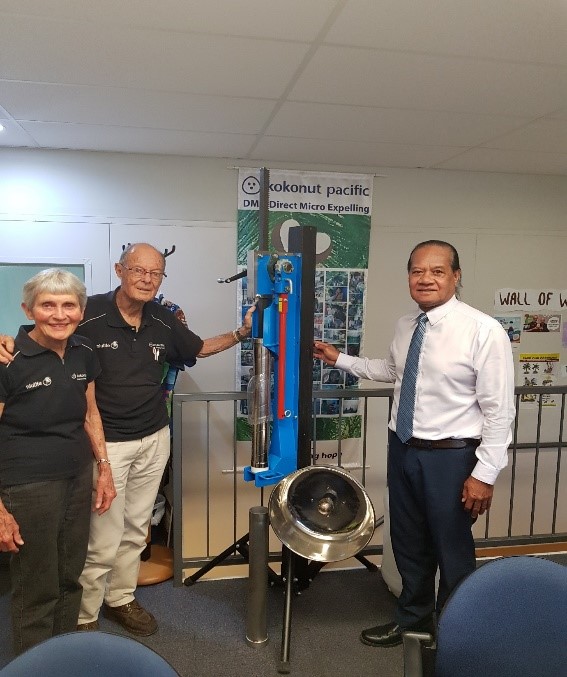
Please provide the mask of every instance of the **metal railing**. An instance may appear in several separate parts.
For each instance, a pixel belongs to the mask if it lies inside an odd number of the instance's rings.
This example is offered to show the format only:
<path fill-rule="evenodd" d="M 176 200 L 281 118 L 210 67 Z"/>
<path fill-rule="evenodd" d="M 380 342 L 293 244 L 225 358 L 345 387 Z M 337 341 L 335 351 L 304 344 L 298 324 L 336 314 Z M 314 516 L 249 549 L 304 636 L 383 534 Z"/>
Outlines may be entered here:
<path fill-rule="evenodd" d="M 240 545 L 246 529 L 249 507 L 266 504 L 264 491 L 242 480 L 242 467 L 249 464 L 250 443 L 237 441 L 236 422 L 246 397 L 246 392 L 173 394 L 173 510 L 174 582 L 180 586 L 184 570 L 207 566 L 231 542 Z M 477 547 L 567 541 L 567 473 L 562 470 L 562 453 L 567 444 L 564 440 L 564 429 L 567 386 L 555 387 L 519 387 L 515 389 L 516 412 L 508 466 L 500 475 L 495 488 L 495 497 L 491 511 L 477 521 L 474 531 Z M 314 411 L 319 411 L 318 402 L 328 400 L 339 401 L 336 423 L 337 439 L 330 441 L 317 439 L 317 424 L 319 416 L 313 418 L 312 460 L 314 464 L 331 462 L 346 467 L 359 476 L 375 505 L 385 490 L 385 460 L 382 471 L 374 461 L 377 456 L 386 459 L 387 429 L 393 394 L 393 388 L 318 390 L 313 392 Z M 355 439 L 343 437 L 342 432 L 351 416 L 343 414 L 343 400 L 358 400 L 360 436 Z M 237 547 L 231 552 L 230 545 L 222 564 L 239 564 L 245 561 Z M 375 538 L 360 554 L 365 555 L 382 554 L 382 546 Z M 279 552 L 270 552 L 270 561 L 279 561 Z"/>

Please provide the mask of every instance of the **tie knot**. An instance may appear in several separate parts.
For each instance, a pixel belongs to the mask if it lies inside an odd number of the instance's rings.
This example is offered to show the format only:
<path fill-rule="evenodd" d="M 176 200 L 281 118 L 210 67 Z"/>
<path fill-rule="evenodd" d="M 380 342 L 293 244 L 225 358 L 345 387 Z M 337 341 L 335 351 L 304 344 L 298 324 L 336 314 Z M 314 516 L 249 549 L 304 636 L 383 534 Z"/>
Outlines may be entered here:
<path fill-rule="evenodd" d="M 426 323 L 428 319 L 426 313 L 423 312 L 418 315 L 417 321 L 418 319 L 418 324 L 425 324 L 425 321 Z"/>

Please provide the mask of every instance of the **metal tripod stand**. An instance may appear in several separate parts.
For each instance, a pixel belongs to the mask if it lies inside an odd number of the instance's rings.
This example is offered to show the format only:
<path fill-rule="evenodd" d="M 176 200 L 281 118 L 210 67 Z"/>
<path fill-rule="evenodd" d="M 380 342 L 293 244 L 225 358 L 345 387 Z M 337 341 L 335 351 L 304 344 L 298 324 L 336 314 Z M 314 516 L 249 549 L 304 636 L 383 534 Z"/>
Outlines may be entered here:
<path fill-rule="evenodd" d="M 208 562 L 196 572 L 190 576 L 184 579 L 184 585 L 190 586 L 197 582 L 200 578 L 215 567 L 219 565 L 232 556 L 240 555 L 246 563 L 249 563 L 249 546 L 250 534 L 247 533 L 231 545 Z M 282 585 L 282 577 L 268 567 L 268 577 L 271 585 Z"/>

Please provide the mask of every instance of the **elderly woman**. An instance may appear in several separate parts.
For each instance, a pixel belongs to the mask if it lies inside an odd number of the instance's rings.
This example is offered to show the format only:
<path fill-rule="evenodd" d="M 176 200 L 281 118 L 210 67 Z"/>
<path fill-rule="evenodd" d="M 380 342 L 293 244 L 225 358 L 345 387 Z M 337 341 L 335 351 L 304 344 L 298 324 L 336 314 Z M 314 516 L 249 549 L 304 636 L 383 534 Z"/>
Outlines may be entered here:
<path fill-rule="evenodd" d="M 0 551 L 11 552 L 10 565 L 12 584 L 12 618 L 14 649 L 19 653 L 47 638 L 76 629 L 82 590 L 78 581 L 86 558 L 93 492 L 92 455 L 96 458 L 99 471 L 92 510 L 102 514 L 107 510 L 116 494 L 107 455 L 101 420 L 95 401 L 94 380 L 101 371 L 94 349 L 87 339 L 73 334 L 83 316 L 86 300 L 86 288 L 79 279 L 67 271 L 51 269 L 38 273 L 24 284 L 22 309 L 34 325 L 20 327 L 12 362 L 0 366 Z"/>

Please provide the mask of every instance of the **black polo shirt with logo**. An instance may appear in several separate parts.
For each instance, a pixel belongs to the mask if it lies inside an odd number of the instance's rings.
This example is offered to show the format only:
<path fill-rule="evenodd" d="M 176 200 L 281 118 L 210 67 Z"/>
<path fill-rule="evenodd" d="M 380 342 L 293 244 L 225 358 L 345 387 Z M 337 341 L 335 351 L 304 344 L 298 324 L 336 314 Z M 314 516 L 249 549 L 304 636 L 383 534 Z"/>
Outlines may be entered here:
<path fill-rule="evenodd" d="M 168 425 L 169 419 L 161 387 L 165 363 L 192 366 L 203 345 L 202 339 L 184 326 L 169 309 L 153 301 L 144 304 L 141 324 L 138 330 L 127 323 L 120 313 L 115 301 L 116 291 L 89 297 L 84 318 L 77 331 L 90 338 L 95 347 L 103 371 L 96 381 L 96 396 L 103 423 L 106 440 L 112 442 L 139 439 L 151 434 Z"/>
<path fill-rule="evenodd" d="M 0 422 L 0 485 L 6 486 L 73 477 L 79 470 L 92 462 L 93 454 L 91 444 L 83 426 L 87 409 L 85 392 L 89 383 L 100 374 L 100 366 L 91 342 L 76 334 L 69 336 L 63 360 L 54 352 L 36 343 L 27 335 L 34 325 L 21 326 L 15 342 L 14 360 L 8 365 L 0 365 L 0 402 L 5 403 Z"/>

